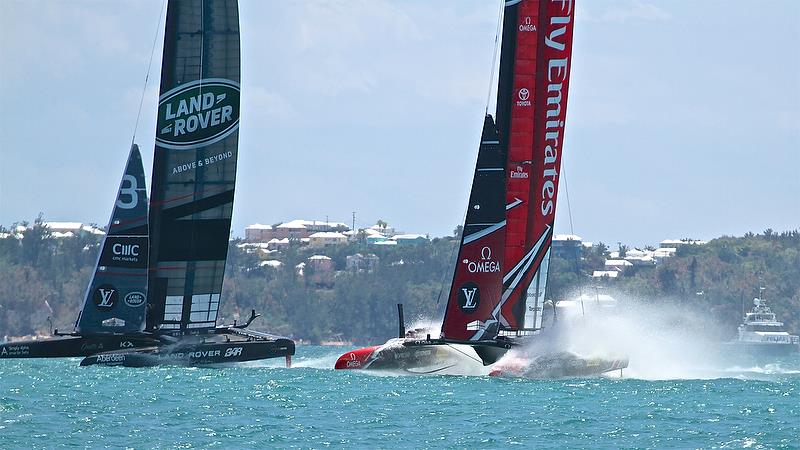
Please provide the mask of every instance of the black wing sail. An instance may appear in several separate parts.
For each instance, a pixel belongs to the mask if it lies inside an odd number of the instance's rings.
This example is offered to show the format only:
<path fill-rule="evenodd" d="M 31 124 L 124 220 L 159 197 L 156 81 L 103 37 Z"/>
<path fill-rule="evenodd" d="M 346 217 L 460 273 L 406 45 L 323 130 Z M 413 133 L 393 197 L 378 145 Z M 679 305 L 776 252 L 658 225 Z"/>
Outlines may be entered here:
<path fill-rule="evenodd" d="M 102 333 L 141 332 L 145 326 L 145 306 L 147 290 L 148 238 L 147 215 L 147 194 L 142 160 L 138 147 L 134 144 L 131 149 L 126 167 L 118 192 L 105 238 L 104 238 L 93 278 L 87 290 L 83 307 L 76 324 L 76 331 L 84 335 Z"/>
<path fill-rule="evenodd" d="M 465 222 L 442 328 L 442 335 L 449 339 L 476 340 L 496 337 L 498 325 L 493 313 L 500 300 L 502 284 L 502 263 L 505 238 L 505 154 L 502 150 L 496 127 L 492 117 L 487 115 L 485 119 Z"/>
<path fill-rule="evenodd" d="M 208 330 L 216 325 L 227 252 L 233 203 L 238 151 L 240 53 L 238 5 L 236 0 L 173 0 L 168 3 L 153 171 L 152 198 L 150 210 L 151 237 L 149 310 L 147 328 L 179 334 Z"/>

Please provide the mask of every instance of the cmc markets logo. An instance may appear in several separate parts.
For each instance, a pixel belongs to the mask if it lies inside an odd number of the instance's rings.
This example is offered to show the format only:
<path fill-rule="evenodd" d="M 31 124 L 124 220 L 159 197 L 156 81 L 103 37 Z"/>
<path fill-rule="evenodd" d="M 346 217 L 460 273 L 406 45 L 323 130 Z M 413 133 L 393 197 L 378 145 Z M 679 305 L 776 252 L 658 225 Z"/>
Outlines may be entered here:
<path fill-rule="evenodd" d="M 124 298 L 124 303 L 131 307 L 138 307 L 144 305 L 146 299 L 144 294 L 140 292 L 129 292 Z"/>
<path fill-rule="evenodd" d="M 181 85 L 161 95 L 158 110 L 157 145 L 171 149 L 190 149 L 212 144 L 225 138 L 239 127 L 239 107 L 240 89 L 239 84 L 231 80 L 216 78 L 198 80 Z"/>
<path fill-rule="evenodd" d="M 459 287 L 458 302 L 460 309 L 465 313 L 470 314 L 477 310 L 480 303 L 480 294 L 478 286 L 472 282 L 468 282 Z"/>
<path fill-rule="evenodd" d="M 112 246 L 112 252 L 114 256 L 112 259 L 116 261 L 136 262 L 139 260 L 140 252 L 140 244 L 132 244 L 114 243 Z"/>
<path fill-rule="evenodd" d="M 517 165 L 515 169 L 510 172 L 510 178 L 515 179 L 525 179 L 529 178 L 529 174 L 528 173 L 524 171 L 523 167 L 519 165 Z"/>
<path fill-rule="evenodd" d="M 110 309 L 115 305 L 118 300 L 119 296 L 117 289 L 113 286 L 109 284 L 105 284 L 98 287 L 94 292 L 93 297 L 93 301 L 98 308 Z"/>
<path fill-rule="evenodd" d="M 519 31 L 524 32 L 532 32 L 536 31 L 536 25 L 531 23 L 533 22 L 532 21 L 530 16 L 526 16 L 524 19 L 523 23 L 519 25 Z"/>
<path fill-rule="evenodd" d="M 141 236 L 107 236 L 104 243 L 100 258 L 100 266 L 109 267 L 143 268 L 147 268 L 148 250 L 148 241 L 147 237 Z"/>
<path fill-rule="evenodd" d="M 467 265 L 467 270 L 471 273 L 491 273 L 500 271 L 500 263 L 492 259 L 492 251 L 490 247 L 484 246 L 481 251 L 481 257 L 480 261 L 472 261 L 468 259 L 464 259 L 462 262 Z"/>
<path fill-rule="evenodd" d="M 518 96 L 519 100 L 516 103 L 517 106 L 531 106 L 531 102 L 529 99 L 530 93 L 528 89 L 526 88 L 521 88 L 518 92 Z"/>

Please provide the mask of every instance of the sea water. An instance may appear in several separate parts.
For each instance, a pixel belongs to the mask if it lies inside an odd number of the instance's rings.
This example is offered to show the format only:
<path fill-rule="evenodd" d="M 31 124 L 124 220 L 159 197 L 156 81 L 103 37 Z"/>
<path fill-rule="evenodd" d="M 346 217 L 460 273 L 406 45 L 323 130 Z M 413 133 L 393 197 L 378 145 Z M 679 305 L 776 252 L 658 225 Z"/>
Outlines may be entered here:
<path fill-rule="evenodd" d="M 221 368 L 156 367 L 152 368 L 78 367 L 79 359 L 0 360 L 0 449 L 104 448 L 510 448 L 800 448 L 800 358 L 790 358 L 762 365 L 729 366 L 712 377 L 649 379 L 610 376 L 597 378 L 548 380 L 503 379 L 484 376 L 382 376 L 360 372 L 331 370 L 337 357 L 350 347 L 298 346 L 294 368 L 284 368 L 282 359 Z"/>

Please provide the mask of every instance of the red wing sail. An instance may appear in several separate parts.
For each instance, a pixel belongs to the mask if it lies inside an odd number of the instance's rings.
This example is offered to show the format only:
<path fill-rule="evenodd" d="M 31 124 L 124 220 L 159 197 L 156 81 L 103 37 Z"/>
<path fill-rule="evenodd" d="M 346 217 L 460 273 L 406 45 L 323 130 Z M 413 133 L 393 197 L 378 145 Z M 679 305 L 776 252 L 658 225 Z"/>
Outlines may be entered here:
<path fill-rule="evenodd" d="M 496 313 L 502 329 L 513 331 L 539 328 L 541 324 L 541 308 L 544 300 L 558 186 L 570 67 L 574 5 L 572 0 L 512 0 L 506 2 L 501 60 L 500 85 L 498 89 L 498 126 L 508 151 L 506 178 L 507 235 L 504 263 L 503 293 Z"/>
<path fill-rule="evenodd" d="M 487 116 L 485 120 L 474 178 L 459 251 L 442 329 L 442 335 L 448 339 L 473 340 L 492 338 L 497 334 L 498 325 L 492 314 L 500 299 L 503 272 L 501 267 L 505 238 L 504 177 L 506 156 L 501 147 L 498 134 L 492 116 Z"/>

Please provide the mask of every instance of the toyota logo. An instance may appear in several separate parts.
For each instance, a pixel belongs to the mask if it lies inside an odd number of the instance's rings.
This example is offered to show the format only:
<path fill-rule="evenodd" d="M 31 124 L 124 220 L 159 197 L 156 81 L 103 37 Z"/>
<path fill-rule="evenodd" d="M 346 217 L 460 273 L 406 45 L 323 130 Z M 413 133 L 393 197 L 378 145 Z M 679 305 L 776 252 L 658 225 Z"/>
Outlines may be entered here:
<path fill-rule="evenodd" d="M 519 91 L 518 95 L 520 100 L 522 101 L 526 101 L 529 97 L 529 90 L 526 88 L 521 88 Z"/>

